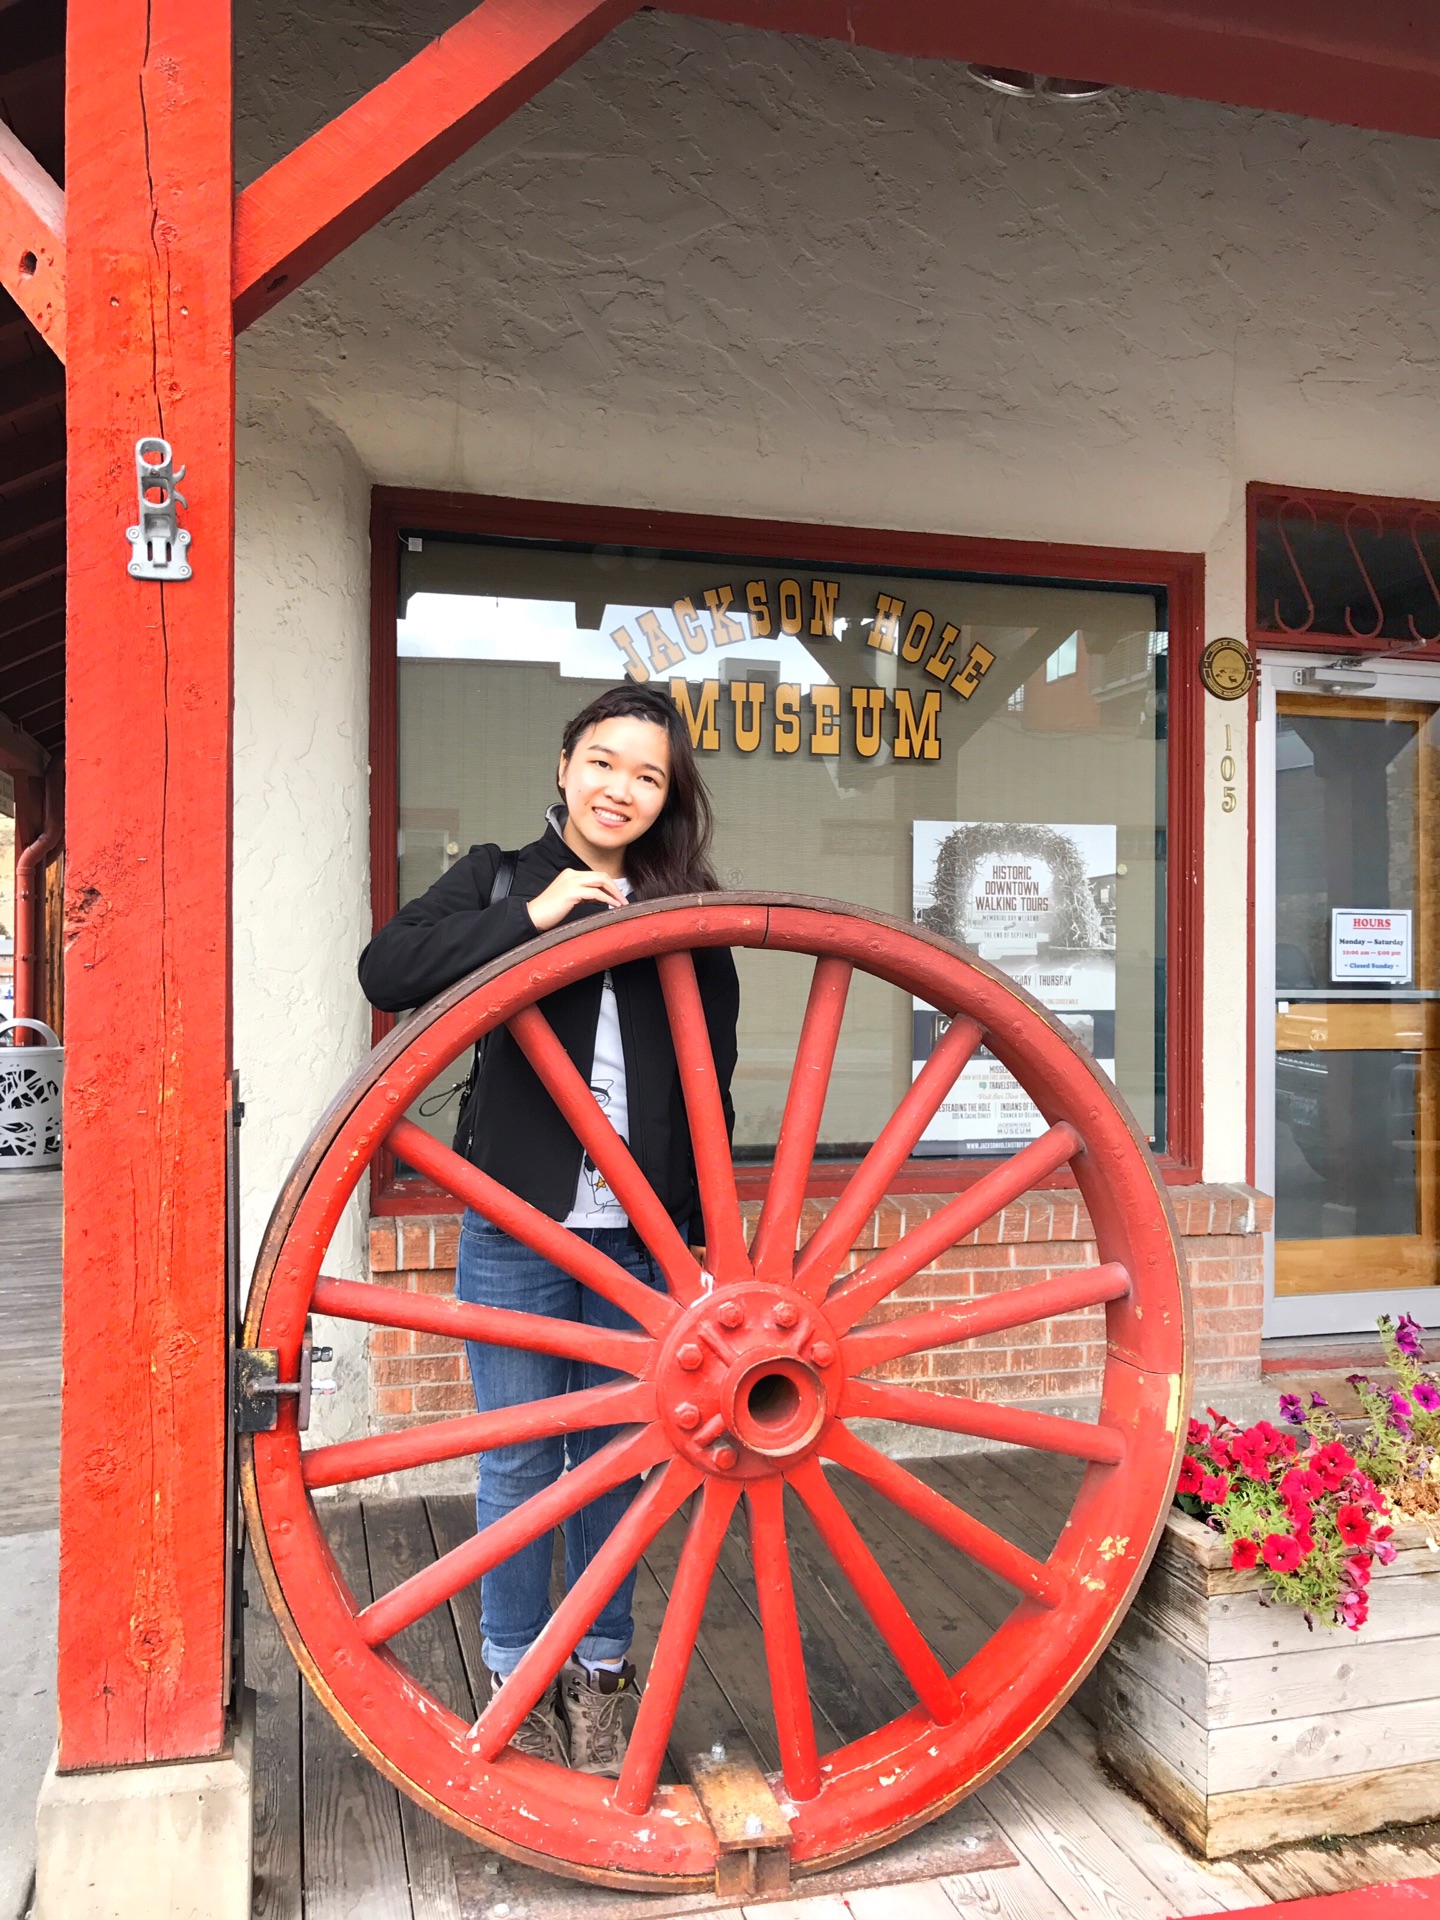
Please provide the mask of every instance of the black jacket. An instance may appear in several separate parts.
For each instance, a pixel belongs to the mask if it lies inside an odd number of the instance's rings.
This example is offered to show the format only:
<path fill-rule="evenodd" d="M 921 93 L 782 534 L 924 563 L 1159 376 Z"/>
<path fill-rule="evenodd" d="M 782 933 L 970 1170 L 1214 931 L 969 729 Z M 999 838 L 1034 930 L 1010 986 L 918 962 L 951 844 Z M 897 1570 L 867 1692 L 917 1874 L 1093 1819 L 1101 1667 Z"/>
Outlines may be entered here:
<path fill-rule="evenodd" d="M 424 894 L 409 903 L 374 936 L 359 960 L 360 985 L 372 1004 L 391 1013 L 418 1006 L 481 966 L 537 936 L 525 906 L 565 867 L 585 867 L 551 824 L 542 838 L 520 850 L 510 895 L 492 907 L 488 902 L 501 850 L 495 845 L 474 846 Z M 501 1027 L 486 1041 L 472 1130 L 468 1113 L 455 1141 L 475 1164 L 555 1220 L 563 1220 L 574 1206 L 582 1147 L 508 1031 Z M 658 972 L 652 959 L 620 965 L 612 971 L 625 1060 L 631 1152 L 676 1224 L 687 1233 L 699 1208 L 687 1119 Z M 693 956 L 727 1119 L 733 1130 L 730 1084 L 735 1064 L 739 990 L 734 961 L 728 949 L 698 949 Z M 539 1004 L 582 1076 L 589 1082 L 603 981 L 600 974 L 561 988 Z M 582 903 L 565 924 L 612 909 Z"/>

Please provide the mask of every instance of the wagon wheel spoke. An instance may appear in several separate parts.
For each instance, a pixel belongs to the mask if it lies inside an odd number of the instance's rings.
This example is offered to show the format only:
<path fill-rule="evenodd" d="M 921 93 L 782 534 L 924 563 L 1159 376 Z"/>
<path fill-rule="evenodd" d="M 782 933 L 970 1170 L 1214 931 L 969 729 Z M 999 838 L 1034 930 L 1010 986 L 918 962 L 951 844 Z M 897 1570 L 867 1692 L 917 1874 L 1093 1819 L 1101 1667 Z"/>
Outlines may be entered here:
<path fill-rule="evenodd" d="M 307 1449 L 302 1456 L 302 1480 L 308 1489 L 329 1487 L 542 1438 L 601 1427 L 645 1423 L 655 1417 L 655 1393 L 650 1382 L 636 1380 L 610 1384 L 394 1432 Z"/>
<path fill-rule="evenodd" d="M 832 1426 L 821 1446 L 827 1458 L 854 1471 L 894 1505 L 1009 1584 L 1027 1598 L 1049 1608 L 1063 1599 L 1064 1580 L 936 1491 L 903 1466 L 885 1456 L 838 1423 Z"/>
<path fill-rule="evenodd" d="M 406 1292 L 372 1284 L 322 1278 L 315 1286 L 310 1303 L 314 1311 L 340 1319 L 588 1361 L 632 1375 L 643 1374 L 654 1353 L 654 1342 L 646 1335 L 600 1328 L 507 1309 L 495 1309 L 442 1296 Z"/>
<path fill-rule="evenodd" d="M 663 1762 L 721 1547 L 740 1493 L 739 1484 L 712 1478 L 706 1481 L 692 1514 L 615 1794 L 615 1803 L 629 1814 L 644 1814 L 650 1807 Z"/>
<path fill-rule="evenodd" d="M 924 1428 L 958 1433 L 1109 1465 L 1116 1465 L 1126 1456 L 1126 1438 L 1117 1428 L 1023 1410 L 963 1396 L 864 1380 L 849 1380 L 840 1410 L 841 1418 L 881 1418 Z"/>
<path fill-rule="evenodd" d="M 544 1214 L 406 1119 L 399 1121 L 389 1134 L 390 1145 L 405 1161 L 501 1229 L 621 1309 L 650 1333 L 659 1332 L 675 1314 L 674 1303 L 650 1288 L 588 1242 Z"/>
<path fill-rule="evenodd" d="M 874 1305 L 1034 1185 L 1074 1157 L 1084 1146 L 1078 1133 L 1066 1123 L 1056 1125 L 985 1176 L 833 1289 L 826 1308 L 838 1330 L 846 1331 Z"/>
<path fill-rule="evenodd" d="M 853 969 L 848 961 L 825 956 L 816 961 L 789 1086 L 767 1193 L 750 1254 L 759 1278 L 787 1282 L 791 1273 L 807 1183 L 811 1171 Z"/>
<path fill-rule="evenodd" d="M 927 1711 L 942 1725 L 954 1719 L 960 1710 L 960 1700 L 953 1683 L 834 1492 L 819 1461 L 811 1457 L 786 1476 L 807 1509 L 815 1527 Z"/>
<path fill-rule="evenodd" d="M 862 1225 L 886 1193 L 983 1037 L 981 1027 L 969 1018 L 956 1017 L 946 1031 L 820 1227 L 804 1245 L 796 1262 L 796 1285 L 813 1298 L 819 1298 Z"/>
<path fill-rule="evenodd" d="M 660 955 L 657 962 L 686 1107 L 705 1229 L 707 1267 L 729 1279 L 750 1278 L 751 1265 L 742 1230 L 729 1132 L 705 1014 L 691 953 L 683 951 Z"/>
<path fill-rule="evenodd" d="M 752 1481 L 746 1489 L 757 1600 L 768 1668 L 784 1784 L 792 1800 L 812 1799 L 821 1789 L 819 1761 L 785 1530 L 782 1480 L 773 1478 Z"/>
<path fill-rule="evenodd" d="M 669 1444 L 658 1428 L 652 1426 L 622 1433 L 577 1467 L 477 1534 L 357 1613 L 356 1622 L 361 1636 L 371 1647 L 382 1644 L 602 1494 L 660 1463 L 670 1453 Z"/>
<path fill-rule="evenodd" d="M 507 1026 L 560 1112 L 613 1191 L 630 1222 L 659 1265 L 674 1299 L 685 1304 L 697 1297 L 701 1289 L 699 1267 L 660 1200 L 538 1007 L 530 1006 L 512 1017 Z"/>
<path fill-rule="evenodd" d="M 975 1301 L 946 1309 L 912 1314 L 849 1332 L 841 1345 L 850 1373 L 864 1372 L 888 1360 L 1035 1323 L 1128 1296 L 1131 1289 L 1130 1275 L 1122 1264 L 1111 1262 L 1058 1275 L 1050 1280 L 1006 1288 Z"/>
<path fill-rule="evenodd" d="M 498 1692 L 482 1712 L 471 1736 L 483 1758 L 493 1760 L 501 1753 L 623 1579 L 663 1527 L 702 1480 L 701 1472 L 684 1461 L 674 1459 L 651 1476 Z"/>

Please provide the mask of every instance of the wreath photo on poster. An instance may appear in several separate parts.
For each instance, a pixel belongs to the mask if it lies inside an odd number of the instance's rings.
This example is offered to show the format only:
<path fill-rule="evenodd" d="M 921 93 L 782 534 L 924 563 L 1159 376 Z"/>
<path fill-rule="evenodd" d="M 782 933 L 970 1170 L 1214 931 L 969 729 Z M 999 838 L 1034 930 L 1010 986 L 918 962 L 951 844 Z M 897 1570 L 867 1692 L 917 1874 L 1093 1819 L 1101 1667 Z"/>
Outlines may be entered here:
<path fill-rule="evenodd" d="M 913 906 L 915 921 L 962 942 L 1024 987 L 1062 1020 L 1113 1079 L 1115 1070 L 1116 832 L 1115 825 L 914 821 L 913 826 Z M 970 1062 L 915 1149 L 916 1156 L 949 1157 L 1006 1155 L 1044 1132 L 1045 1121 L 1005 1068 L 982 1048 Z M 946 1026 L 945 1016 L 919 1000 L 914 1003 L 913 1073 L 917 1075 Z"/>

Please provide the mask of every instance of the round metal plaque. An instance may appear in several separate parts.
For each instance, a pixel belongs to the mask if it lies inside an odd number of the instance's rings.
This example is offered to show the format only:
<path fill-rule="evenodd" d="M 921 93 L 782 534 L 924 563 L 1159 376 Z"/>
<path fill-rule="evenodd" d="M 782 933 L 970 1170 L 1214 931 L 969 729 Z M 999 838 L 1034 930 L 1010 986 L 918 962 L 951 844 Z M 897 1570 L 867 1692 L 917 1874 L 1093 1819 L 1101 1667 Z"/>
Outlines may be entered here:
<path fill-rule="evenodd" d="M 1253 686 L 1256 672 L 1254 657 L 1244 643 L 1237 639 L 1221 636 L 1207 645 L 1201 657 L 1199 670 L 1202 682 L 1208 692 L 1217 698 L 1228 701 L 1243 698 Z"/>

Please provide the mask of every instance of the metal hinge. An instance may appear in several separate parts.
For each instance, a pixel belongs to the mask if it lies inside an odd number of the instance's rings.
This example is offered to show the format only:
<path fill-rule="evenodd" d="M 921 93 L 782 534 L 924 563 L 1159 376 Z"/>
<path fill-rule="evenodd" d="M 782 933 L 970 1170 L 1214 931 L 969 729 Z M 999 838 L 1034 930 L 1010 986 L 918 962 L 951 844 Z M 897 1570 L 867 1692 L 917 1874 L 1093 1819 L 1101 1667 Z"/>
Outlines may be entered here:
<path fill-rule="evenodd" d="M 278 1422 L 280 1395 L 297 1397 L 297 1426 L 302 1432 L 308 1428 L 312 1397 L 334 1394 L 338 1384 L 332 1379 L 314 1380 L 312 1363 L 333 1361 L 333 1348 L 313 1346 L 310 1328 L 307 1324 L 301 1348 L 299 1378 L 291 1383 L 279 1379 L 279 1353 L 272 1349 L 236 1348 L 233 1358 L 233 1397 L 235 1424 L 239 1433 L 273 1432 Z"/>
<path fill-rule="evenodd" d="M 127 570 L 133 578 L 163 581 L 185 581 L 193 576 L 186 554 L 192 535 L 178 526 L 177 507 L 189 504 L 176 489 L 176 483 L 185 477 L 186 468 L 174 469 L 171 445 L 160 437 L 142 437 L 135 445 L 139 524 L 127 528 L 127 538 L 133 551 Z"/>

